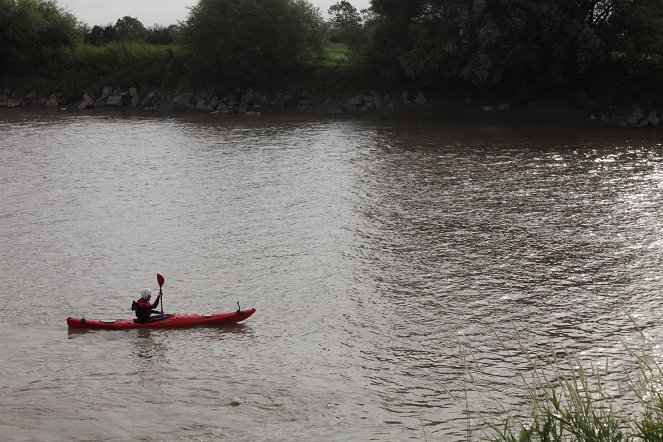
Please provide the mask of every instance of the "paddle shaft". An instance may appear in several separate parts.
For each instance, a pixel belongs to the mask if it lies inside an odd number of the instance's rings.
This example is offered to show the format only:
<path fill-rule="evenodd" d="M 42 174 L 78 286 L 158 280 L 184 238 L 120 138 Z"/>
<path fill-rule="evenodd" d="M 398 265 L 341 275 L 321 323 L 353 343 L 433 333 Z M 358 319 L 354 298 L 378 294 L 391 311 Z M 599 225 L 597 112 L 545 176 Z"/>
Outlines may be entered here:
<path fill-rule="evenodd" d="M 161 314 L 163 314 L 163 300 L 162 287 L 165 281 L 164 277 L 162 275 L 158 274 L 157 275 L 157 281 L 160 288 L 159 293 L 160 297 L 161 297 L 160 301 L 161 307 Z"/>

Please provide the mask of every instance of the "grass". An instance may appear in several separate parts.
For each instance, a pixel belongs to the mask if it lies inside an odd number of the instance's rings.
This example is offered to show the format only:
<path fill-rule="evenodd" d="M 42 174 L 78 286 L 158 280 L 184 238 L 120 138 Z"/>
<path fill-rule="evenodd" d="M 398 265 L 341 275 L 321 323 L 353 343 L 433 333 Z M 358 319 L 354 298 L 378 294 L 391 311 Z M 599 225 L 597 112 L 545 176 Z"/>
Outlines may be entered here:
<path fill-rule="evenodd" d="M 351 54 L 350 51 L 346 45 L 342 43 L 330 43 L 325 47 L 324 58 L 322 62 L 323 65 L 328 65 L 332 66 L 345 65 L 349 63 L 351 58 Z"/>
<path fill-rule="evenodd" d="M 619 387 L 619 394 L 614 395 L 609 392 L 605 379 L 609 366 L 607 357 L 604 367 L 582 365 L 582 361 L 568 352 L 551 348 L 548 358 L 535 357 L 524 345 L 520 335 L 516 330 L 515 337 L 520 355 L 525 358 L 527 370 L 521 375 L 522 387 L 529 398 L 529 417 L 525 419 L 514 418 L 506 408 L 491 394 L 491 400 L 498 414 L 490 418 L 478 415 L 478 425 L 481 430 L 481 439 L 508 442 L 549 441 L 599 441 L 603 442 L 620 441 L 663 441 L 663 372 L 659 364 L 647 357 L 644 350 L 637 352 L 622 344 L 637 367 L 636 374 L 626 374 L 627 381 Z M 478 362 L 460 345 L 461 358 L 465 367 L 468 386 L 479 388 L 478 377 L 482 371 Z M 634 397 L 636 403 L 626 406 L 621 404 L 617 398 L 624 395 Z M 467 440 L 472 438 L 470 422 L 468 422 Z M 503 348 L 507 348 L 503 341 L 497 337 Z M 467 392 L 465 402 L 469 409 Z"/>

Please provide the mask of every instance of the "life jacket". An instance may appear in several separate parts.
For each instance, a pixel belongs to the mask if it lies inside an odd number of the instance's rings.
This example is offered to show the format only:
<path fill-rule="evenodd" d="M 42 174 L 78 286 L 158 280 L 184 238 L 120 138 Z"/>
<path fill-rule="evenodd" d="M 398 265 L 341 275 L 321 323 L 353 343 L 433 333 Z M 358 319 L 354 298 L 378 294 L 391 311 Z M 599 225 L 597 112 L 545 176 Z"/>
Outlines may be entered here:
<path fill-rule="evenodd" d="M 151 305 L 147 302 L 148 306 L 146 307 L 142 307 L 140 306 L 140 302 L 134 301 L 132 303 L 131 310 L 136 312 L 135 313 L 137 318 L 143 320 L 145 320 L 149 318 L 151 314 Z"/>

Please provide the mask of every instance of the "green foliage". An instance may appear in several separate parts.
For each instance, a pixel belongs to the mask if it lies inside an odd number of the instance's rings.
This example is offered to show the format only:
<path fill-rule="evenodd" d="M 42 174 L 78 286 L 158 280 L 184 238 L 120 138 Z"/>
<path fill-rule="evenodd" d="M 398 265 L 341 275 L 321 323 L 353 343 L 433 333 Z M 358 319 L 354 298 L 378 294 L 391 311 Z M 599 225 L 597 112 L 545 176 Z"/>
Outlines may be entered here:
<path fill-rule="evenodd" d="M 122 18 L 117 20 L 115 27 L 115 37 L 118 42 L 143 42 L 146 38 L 147 30 L 139 20 L 133 17 L 125 16 Z"/>
<path fill-rule="evenodd" d="M 154 88 L 174 89 L 178 86 L 180 79 L 185 77 L 186 55 L 182 49 L 176 46 L 158 46 L 141 43 L 114 43 L 101 47 L 83 44 L 57 48 L 50 56 L 50 70 L 39 75 L 34 75 L 11 79 L 10 85 L 14 88 L 26 90 L 36 89 L 42 93 L 60 91 L 71 97 L 78 97 L 87 92 L 95 92 L 106 86 L 111 86 L 124 88 L 135 87 L 142 91 Z"/>
<path fill-rule="evenodd" d="M 82 39 L 82 30 L 74 16 L 60 8 L 54 0 L 0 0 L 0 78 L 8 76 L 19 76 L 37 74 L 44 71 L 54 50 L 63 46 L 72 46 Z"/>
<path fill-rule="evenodd" d="M 108 25 L 104 27 L 96 25 L 90 29 L 86 29 L 84 35 L 84 43 L 101 46 L 113 43 L 122 43 L 128 42 L 167 45 L 174 44 L 179 34 L 179 27 L 176 25 L 171 25 L 167 27 L 156 25 L 150 28 L 145 28 L 138 19 L 128 16 L 117 20 L 115 25 Z"/>
<path fill-rule="evenodd" d="M 501 84 L 511 88 L 524 87 L 541 90 L 582 86 L 587 79 L 605 69 L 612 52 L 623 52 L 633 61 L 653 56 L 660 57 L 663 51 L 663 0 L 601 0 L 586 2 L 571 0 L 416 0 L 404 2 L 395 0 L 373 0 L 372 7 L 378 18 L 373 38 L 371 58 L 376 67 L 386 67 L 389 75 L 397 75 L 431 85 L 450 78 L 461 79 L 477 87 Z"/>
<path fill-rule="evenodd" d="M 94 90 L 105 85 L 113 85 L 127 88 L 133 86 L 143 89 L 154 87 L 166 88 L 174 86 L 184 73 L 185 55 L 181 49 L 175 46 L 157 46 L 138 43 L 126 43 L 124 44 L 112 44 L 99 48 L 87 45 L 82 45 L 61 53 L 63 65 L 63 71 L 69 71 L 67 78 L 78 77 L 78 84 L 85 84 L 91 81 L 97 82 L 89 86 Z"/>
<path fill-rule="evenodd" d="M 304 0 L 201 0 L 193 9 L 183 27 L 183 42 L 191 53 L 194 76 L 204 83 L 228 82 L 241 86 L 253 84 L 258 85 L 289 77 L 320 57 L 322 53 L 324 36 L 324 26 L 318 10 Z"/>

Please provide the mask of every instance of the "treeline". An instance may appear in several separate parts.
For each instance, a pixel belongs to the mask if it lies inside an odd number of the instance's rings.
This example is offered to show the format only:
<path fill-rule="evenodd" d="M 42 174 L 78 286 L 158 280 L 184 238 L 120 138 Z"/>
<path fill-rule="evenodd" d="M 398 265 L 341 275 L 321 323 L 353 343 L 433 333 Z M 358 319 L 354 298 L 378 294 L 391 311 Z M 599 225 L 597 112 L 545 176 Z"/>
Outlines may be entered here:
<path fill-rule="evenodd" d="M 145 43 L 155 45 L 171 45 L 175 43 L 178 37 L 180 29 L 178 25 L 173 24 L 167 27 L 156 24 L 151 27 L 147 28 L 136 18 L 127 16 L 117 20 L 114 25 L 110 24 L 103 26 L 96 25 L 91 28 L 83 25 L 83 39 L 84 43 L 97 46 L 101 46 L 113 43 L 124 43 L 128 42 L 141 43 Z"/>
<path fill-rule="evenodd" d="M 581 101 L 607 104 L 649 97 L 650 102 L 663 99 L 663 0 L 372 0 L 370 9 L 359 11 L 348 1 L 341 1 L 329 8 L 327 20 L 307 0 L 200 0 L 182 22 L 168 26 L 155 25 L 147 29 L 138 19 L 126 16 L 107 26 L 87 27 L 52 0 L 0 0 L 0 84 L 7 86 L 37 84 L 53 88 L 87 88 L 105 84 L 166 88 L 189 87 L 283 87 L 301 85 L 340 92 L 372 86 L 379 88 L 409 86 L 434 92 L 488 93 L 498 91 L 522 99 L 546 93 L 569 95 Z"/>

